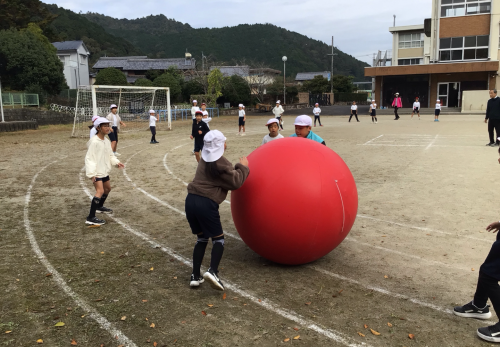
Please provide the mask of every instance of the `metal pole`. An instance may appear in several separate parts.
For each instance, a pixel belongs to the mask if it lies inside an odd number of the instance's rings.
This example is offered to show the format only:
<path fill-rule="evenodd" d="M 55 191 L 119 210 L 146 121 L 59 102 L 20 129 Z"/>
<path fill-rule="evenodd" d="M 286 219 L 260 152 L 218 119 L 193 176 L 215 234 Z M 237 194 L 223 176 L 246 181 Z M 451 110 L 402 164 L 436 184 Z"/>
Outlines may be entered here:
<path fill-rule="evenodd" d="M 5 122 L 4 118 L 3 103 L 2 98 L 1 81 L 1 76 L 0 78 L 0 105 L 1 121 L 2 123 Z"/>
<path fill-rule="evenodd" d="M 284 61 L 284 92 L 283 90 L 284 95 L 283 100 L 283 104 L 286 104 L 286 98 L 285 100 L 286 96 L 286 61 Z"/>
<path fill-rule="evenodd" d="M 332 36 L 332 53 L 331 70 L 331 74 L 330 78 L 331 82 L 331 93 L 333 93 L 333 66 L 334 60 L 333 62 L 334 56 L 334 36 Z"/>

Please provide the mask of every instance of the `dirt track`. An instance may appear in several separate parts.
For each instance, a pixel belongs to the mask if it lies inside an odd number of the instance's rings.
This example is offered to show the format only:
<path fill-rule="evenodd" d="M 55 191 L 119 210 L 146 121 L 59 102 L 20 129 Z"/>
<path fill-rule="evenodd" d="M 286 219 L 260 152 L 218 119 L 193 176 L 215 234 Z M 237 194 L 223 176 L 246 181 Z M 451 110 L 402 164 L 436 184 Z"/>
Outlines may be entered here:
<path fill-rule="evenodd" d="M 190 258 L 194 241 L 184 216 L 185 183 L 192 179 L 197 164 L 190 153 L 189 122 L 173 122 L 174 131 L 158 131 L 159 145 L 150 145 L 148 131 L 121 133 L 119 150 L 127 171 L 114 170 L 111 176 L 113 190 L 106 205 L 115 210 L 115 219 L 107 218 L 108 224 L 100 228 L 87 228 L 84 224 L 90 202 L 80 182 L 86 139 L 69 139 L 70 127 L 43 127 L 39 130 L 0 135 L 0 183 L 4 193 L 0 195 L 1 263 L 0 267 L 2 302 L 0 344 L 8 346 L 35 346 L 38 338 L 49 346 L 69 346 L 72 338 L 81 346 L 115 346 L 132 341 L 138 346 L 167 345 L 192 346 L 269 346 L 293 344 L 308 346 L 413 346 L 484 346 L 475 334 L 475 329 L 488 323 L 456 318 L 448 312 L 456 305 L 471 300 L 480 266 L 495 236 L 483 231 L 487 224 L 499 219 L 494 203 L 494 193 L 499 189 L 497 151 L 483 145 L 488 141 L 482 116 L 443 116 L 440 123 L 434 123 L 431 116 L 412 120 L 393 121 L 391 116 L 381 116 L 378 124 L 372 124 L 365 115 L 360 123 L 348 123 L 346 117 L 322 117 L 325 127 L 313 129 L 347 162 L 356 180 L 359 194 L 359 216 L 348 238 L 332 253 L 312 264 L 296 267 L 279 266 L 262 259 L 235 238 L 227 237 L 220 278 L 229 285 L 225 298 L 207 285 L 197 290 L 189 290 L 188 281 L 191 269 L 183 263 Z M 227 158 L 233 162 L 257 147 L 266 133 L 265 118 L 249 117 L 246 137 L 236 137 L 236 116 L 213 119 L 210 128 L 222 130 L 228 138 Z M 115 333 L 109 333 L 67 294 L 35 255 L 27 235 L 30 228 L 41 251 L 73 292 L 116 328 Z M 228 233 L 236 235 L 228 204 L 221 204 L 223 227 Z M 34 175 L 51 162 L 36 178 L 28 205 L 26 195 Z M 293 118 L 285 118 L 285 136 L 291 134 Z M 83 179 L 83 186 L 92 192 L 89 180 Z M 375 337 L 365 325 L 382 334 Z M 62 328 L 53 327 L 59 320 L 66 324 Z M 117 330 L 130 340 L 115 337 Z"/>

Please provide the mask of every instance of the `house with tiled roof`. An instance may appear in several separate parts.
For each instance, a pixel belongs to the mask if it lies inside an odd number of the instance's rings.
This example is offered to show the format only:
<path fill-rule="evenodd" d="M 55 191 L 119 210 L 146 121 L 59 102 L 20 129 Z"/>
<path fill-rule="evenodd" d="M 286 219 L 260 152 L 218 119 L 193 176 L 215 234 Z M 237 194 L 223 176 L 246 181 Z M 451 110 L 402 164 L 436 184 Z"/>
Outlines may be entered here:
<path fill-rule="evenodd" d="M 295 80 L 298 84 L 302 85 L 305 81 L 308 81 L 314 79 L 314 77 L 319 75 L 330 80 L 330 72 L 326 71 L 322 71 L 324 72 L 305 72 L 297 73 Z"/>
<path fill-rule="evenodd" d="M 83 41 L 79 40 L 75 41 L 52 42 L 52 44 L 57 50 L 56 54 L 63 64 L 64 68 L 63 72 L 66 80 L 66 82 L 70 89 L 75 89 L 79 86 L 87 86 L 90 84 L 89 77 L 89 70 L 88 61 L 90 53 Z"/>
<path fill-rule="evenodd" d="M 98 71 L 107 68 L 112 67 L 121 70 L 127 78 L 127 83 L 133 83 L 140 78 L 145 78 L 145 75 L 148 70 L 166 70 L 171 67 L 175 67 L 188 75 L 195 70 L 195 59 L 191 57 L 191 54 L 186 53 L 184 58 L 156 59 L 151 59 L 146 56 L 114 57 L 102 57 L 94 64 L 93 69 Z"/>

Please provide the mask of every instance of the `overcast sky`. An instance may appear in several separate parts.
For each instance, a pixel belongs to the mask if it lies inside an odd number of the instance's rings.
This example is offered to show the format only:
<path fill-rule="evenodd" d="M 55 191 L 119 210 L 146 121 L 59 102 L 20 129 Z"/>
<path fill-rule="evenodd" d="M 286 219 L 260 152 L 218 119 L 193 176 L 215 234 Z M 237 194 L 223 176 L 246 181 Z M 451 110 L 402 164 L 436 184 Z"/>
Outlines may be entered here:
<path fill-rule="evenodd" d="M 286 1 L 252 0 L 172 0 L 168 1 L 152 0 L 112 0 L 88 0 L 84 1 L 68 0 L 45 0 L 44 2 L 53 3 L 76 12 L 96 12 L 117 18 L 133 19 L 149 15 L 163 14 L 167 17 L 190 25 L 195 28 L 234 26 L 240 24 L 270 23 L 324 42 L 331 44 L 331 35 L 335 36 L 335 46 L 347 53 L 370 64 L 372 63 L 372 54 L 380 50 L 392 49 L 391 35 L 387 29 L 393 25 L 393 15 L 397 15 L 396 26 L 405 25 L 423 24 L 425 18 L 430 18 L 432 0 L 290 0 Z"/>

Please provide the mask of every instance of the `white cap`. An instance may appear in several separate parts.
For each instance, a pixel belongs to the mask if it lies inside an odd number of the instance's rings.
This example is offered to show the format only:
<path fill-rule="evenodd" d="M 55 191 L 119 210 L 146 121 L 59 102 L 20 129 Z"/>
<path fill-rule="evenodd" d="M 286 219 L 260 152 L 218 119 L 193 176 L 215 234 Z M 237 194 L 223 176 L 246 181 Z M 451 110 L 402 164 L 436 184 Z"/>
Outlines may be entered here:
<path fill-rule="evenodd" d="M 435 100 L 438 102 L 440 102 L 440 99 Z"/>
<path fill-rule="evenodd" d="M 99 116 L 97 115 L 95 115 L 93 116 L 91 121 L 92 121 L 93 124 L 97 118 L 98 120 Z"/>
<path fill-rule="evenodd" d="M 245 108 L 244 104 L 242 107 Z"/>
<path fill-rule="evenodd" d="M 280 104 L 280 100 L 279 99 L 276 103 L 276 104 Z"/>
<path fill-rule="evenodd" d="M 301 115 L 297 117 L 294 123 L 294 125 L 301 126 L 312 126 L 312 120 L 309 116 L 305 115 Z"/>
<path fill-rule="evenodd" d="M 197 100 L 194 100 L 191 102 L 196 103 L 197 103 Z"/>
<path fill-rule="evenodd" d="M 243 104 L 239 104 L 238 107 L 244 107 Z"/>
<path fill-rule="evenodd" d="M 395 95 L 399 95 L 399 93 L 395 93 Z"/>
<path fill-rule="evenodd" d="M 314 104 L 319 106 L 319 103 L 316 103 Z"/>
<path fill-rule="evenodd" d="M 271 118 L 273 119 L 269 119 L 266 125 L 266 126 L 270 126 L 268 125 L 275 123 L 279 124 L 279 120 L 275 118 Z"/>
<path fill-rule="evenodd" d="M 204 140 L 204 144 L 201 155 L 205 162 L 214 162 L 221 158 L 224 152 L 224 146 L 226 139 L 223 134 L 223 133 L 218 130 L 213 130 L 205 134 Z"/>
<path fill-rule="evenodd" d="M 98 117 L 94 122 L 94 127 L 96 128 L 102 124 L 107 123 L 109 124 L 111 122 L 106 118 L 102 117 Z"/>
<path fill-rule="evenodd" d="M 113 108 L 117 108 L 117 105 L 113 104 L 108 108 L 112 109 Z"/>
<path fill-rule="evenodd" d="M 152 112 L 153 114 L 156 113 L 153 109 L 150 109 L 149 111 L 150 115 Z"/>

